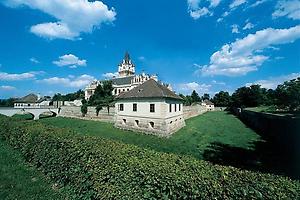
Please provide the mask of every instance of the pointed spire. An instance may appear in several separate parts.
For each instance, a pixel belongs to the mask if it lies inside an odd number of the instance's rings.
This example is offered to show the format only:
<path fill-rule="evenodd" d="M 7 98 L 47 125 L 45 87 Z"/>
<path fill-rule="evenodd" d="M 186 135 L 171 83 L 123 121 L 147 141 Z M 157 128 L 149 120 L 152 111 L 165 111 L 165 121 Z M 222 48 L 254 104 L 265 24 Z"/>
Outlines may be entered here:
<path fill-rule="evenodd" d="M 125 53 L 125 56 L 124 57 L 125 63 L 129 64 L 130 60 L 130 56 L 127 50 Z"/>

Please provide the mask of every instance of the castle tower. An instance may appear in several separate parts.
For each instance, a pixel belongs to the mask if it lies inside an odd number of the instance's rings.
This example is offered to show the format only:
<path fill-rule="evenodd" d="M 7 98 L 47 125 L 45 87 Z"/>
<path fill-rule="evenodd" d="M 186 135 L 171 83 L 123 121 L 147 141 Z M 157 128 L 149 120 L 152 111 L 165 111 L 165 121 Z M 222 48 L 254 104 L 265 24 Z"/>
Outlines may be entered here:
<path fill-rule="evenodd" d="M 131 60 L 128 52 L 126 52 L 123 61 L 122 59 L 122 63 L 120 63 L 118 67 L 119 67 L 118 70 L 119 76 L 122 77 L 130 76 L 135 74 L 135 66 L 132 62 Z"/>

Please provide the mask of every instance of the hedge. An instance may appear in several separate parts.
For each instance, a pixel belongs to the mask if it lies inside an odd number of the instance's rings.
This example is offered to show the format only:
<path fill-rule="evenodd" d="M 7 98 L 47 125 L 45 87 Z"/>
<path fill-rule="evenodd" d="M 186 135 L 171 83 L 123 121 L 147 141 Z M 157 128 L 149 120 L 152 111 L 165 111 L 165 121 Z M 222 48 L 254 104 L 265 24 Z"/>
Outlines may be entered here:
<path fill-rule="evenodd" d="M 59 185 L 70 189 L 77 199 L 300 199 L 300 182 L 284 177 L 242 170 L 230 167 L 215 165 L 208 162 L 195 159 L 191 157 L 157 152 L 118 142 L 96 137 L 78 135 L 70 130 L 47 126 L 35 121 L 22 121 L 0 116 L 0 138 L 7 140 L 10 145 L 20 150 L 26 159 Z"/>

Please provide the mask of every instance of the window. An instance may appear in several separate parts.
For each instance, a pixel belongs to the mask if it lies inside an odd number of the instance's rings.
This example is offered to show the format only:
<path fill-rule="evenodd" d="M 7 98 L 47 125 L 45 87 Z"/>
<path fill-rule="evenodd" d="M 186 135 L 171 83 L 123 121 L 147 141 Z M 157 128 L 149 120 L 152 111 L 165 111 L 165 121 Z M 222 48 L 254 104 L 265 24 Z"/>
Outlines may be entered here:
<path fill-rule="evenodd" d="M 155 112 L 155 104 L 150 104 L 150 112 L 153 112 L 151 113 Z"/>
<path fill-rule="evenodd" d="M 123 124 L 126 124 L 126 119 L 123 119 Z"/>
<path fill-rule="evenodd" d="M 115 91 L 115 94 L 117 94 L 117 89 L 113 90 Z"/>
<path fill-rule="evenodd" d="M 119 110 L 122 111 L 124 111 L 124 104 L 120 104 Z"/>
<path fill-rule="evenodd" d="M 135 125 L 138 126 L 139 126 L 139 120 L 135 120 Z"/>
<path fill-rule="evenodd" d="M 174 104 L 175 108 L 175 113 L 177 110 L 177 104 Z"/>
<path fill-rule="evenodd" d="M 181 104 L 179 104 L 179 111 L 181 111 Z"/>
<path fill-rule="evenodd" d="M 154 128 L 154 122 L 150 122 L 149 124 L 151 128 Z"/>
<path fill-rule="evenodd" d="M 133 105 L 133 111 L 136 112 L 137 110 L 137 104 L 135 102 Z"/>
<path fill-rule="evenodd" d="M 169 104 L 169 112 L 172 112 L 172 104 Z"/>

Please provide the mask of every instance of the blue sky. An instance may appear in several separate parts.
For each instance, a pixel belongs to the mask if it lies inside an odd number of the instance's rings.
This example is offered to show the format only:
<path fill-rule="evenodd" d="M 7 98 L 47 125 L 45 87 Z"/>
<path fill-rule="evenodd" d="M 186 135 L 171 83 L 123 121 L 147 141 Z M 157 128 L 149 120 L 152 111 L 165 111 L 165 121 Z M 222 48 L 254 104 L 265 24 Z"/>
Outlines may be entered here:
<path fill-rule="evenodd" d="M 82 88 L 91 81 L 95 79 L 103 79 L 117 71 L 117 66 L 123 57 L 125 51 L 129 51 L 138 73 L 144 71 L 151 74 L 157 73 L 160 80 L 171 84 L 176 92 L 187 94 L 196 89 L 200 94 L 207 93 L 213 94 L 221 90 L 232 92 L 239 87 L 255 83 L 268 88 L 273 88 L 284 81 L 300 76 L 300 0 L 285 0 L 281 1 L 263 0 L 256 1 L 246 0 L 185 0 L 163 1 L 159 0 L 129 1 L 106 0 L 102 1 L 70 0 L 2 0 L 0 4 L 0 98 L 23 96 L 31 92 L 47 95 L 52 95 L 57 92 L 64 93 L 72 92 Z"/>

